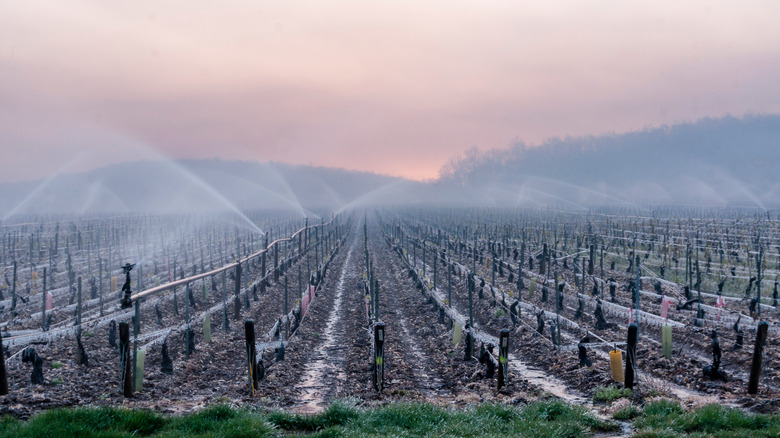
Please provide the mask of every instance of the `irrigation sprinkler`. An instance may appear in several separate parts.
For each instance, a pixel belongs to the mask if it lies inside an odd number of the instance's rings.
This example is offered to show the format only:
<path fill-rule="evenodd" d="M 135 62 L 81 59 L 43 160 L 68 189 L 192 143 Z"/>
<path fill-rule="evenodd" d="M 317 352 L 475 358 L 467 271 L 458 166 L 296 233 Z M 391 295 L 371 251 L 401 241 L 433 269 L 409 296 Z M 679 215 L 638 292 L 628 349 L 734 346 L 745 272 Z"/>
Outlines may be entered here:
<path fill-rule="evenodd" d="M 132 305 L 131 294 L 132 296 L 130 273 L 135 265 L 135 264 L 126 263 L 125 265 L 121 267 L 126 277 L 125 282 L 122 287 L 122 292 L 124 295 L 121 301 L 121 309 L 129 309 Z"/>

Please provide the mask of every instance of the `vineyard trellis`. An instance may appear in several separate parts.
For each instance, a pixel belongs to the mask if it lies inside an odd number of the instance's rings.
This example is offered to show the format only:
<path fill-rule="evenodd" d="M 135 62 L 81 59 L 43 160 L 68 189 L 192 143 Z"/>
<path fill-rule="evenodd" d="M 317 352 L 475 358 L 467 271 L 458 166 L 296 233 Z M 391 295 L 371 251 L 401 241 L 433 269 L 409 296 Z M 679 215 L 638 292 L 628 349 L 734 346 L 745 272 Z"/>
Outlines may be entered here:
<path fill-rule="evenodd" d="M 147 392 L 171 394 L 176 390 L 161 389 L 160 380 L 184 382 L 173 361 L 192 371 L 205 353 L 238 369 L 223 386 L 238 385 L 245 394 L 263 397 L 301 385 L 289 385 L 304 374 L 326 380 L 317 397 L 355 394 L 383 399 L 397 397 L 399 381 L 418 388 L 428 397 L 460 397 L 483 378 L 496 394 L 512 394 L 528 382 L 577 398 L 616 377 L 626 386 L 661 388 L 683 399 L 707 400 L 711 395 L 754 394 L 772 398 L 780 392 L 774 336 L 778 333 L 777 290 L 780 262 L 780 225 L 770 218 L 718 212 L 683 218 L 673 217 L 674 209 L 654 218 L 592 212 L 588 214 L 538 210 L 424 207 L 387 207 L 337 215 L 312 226 L 304 219 L 271 212 L 248 214 L 262 234 L 235 217 L 192 218 L 143 216 L 57 219 L 2 225 L 4 285 L 0 290 L 0 334 L 13 380 L 8 392 L 26 391 L 18 377 L 24 368 L 22 354 L 34 348 L 44 353 L 44 372 L 62 375 L 52 364 L 63 351 L 76 359 L 65 367 L 103 374 L 108 367 L 111 380 L 128 376 L 118 388 L 143 398 Z M 345 356 L 330 368 L 344 375 L 335 380 L 325 372 L 303 373 L 316 350 L 318 365 L 336 350 Z M 122 276 L 131 277 L 130 308 L 120 308 Z M 362 238 L 364 257 L 343 255 L 339 248 L 348 242 L 350 249 Z M 96 338 L 107 329 L 125 359 Z M 137 266 L 125 275 L 119 267 L 135 260 Z M 419 377 L 403 374 L 419 362 Z M 619 358 L 618 373 L 610 369 L 613 358 Z M 327 283 L 335 266 L 338 282 Z M 237 345 L 240 362 L 231 359 Z"/>

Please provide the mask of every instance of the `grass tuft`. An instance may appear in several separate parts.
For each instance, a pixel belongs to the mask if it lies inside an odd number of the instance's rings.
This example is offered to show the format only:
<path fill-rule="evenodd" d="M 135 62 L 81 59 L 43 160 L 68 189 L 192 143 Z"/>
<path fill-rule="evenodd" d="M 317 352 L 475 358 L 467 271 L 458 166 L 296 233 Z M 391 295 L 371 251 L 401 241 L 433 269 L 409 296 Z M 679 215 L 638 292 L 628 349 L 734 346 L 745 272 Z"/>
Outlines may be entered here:
<path fill-rule="evenodd" d="M 621 388 L 614 386 L 603 386 L 595 388 L 593 396 L 594 402 L 601 402 L 608 403 L 621 398 L 631 398 L 633 395 L 633 391 L 628 388 Z"/>
<path fill-rule="evenodd" d="M 285 412 L 283 411 L 274 411 L 267 414 L 267 420 L 272 424 L 284 430 L 301 431 L 316 431 L 325 429 L 336 426 L 342 426 L 359 416 L 359 411 L 353 407 L 341 402 L 337 402 L 330 405 L 324 412 L 313 415 L 305 415 Z"/>
<path fill-rule="evenodd" d="M 150 411 L 140 410 L 131 410 L 103 407 L 95 408 L 58 409 L 47 411 L 35 416 L 26 422 L 19 422 L 12 426 L 13 431 L 3 427 L 1 436 L 36 437 L 44 436 L 49 437 L 81 436 L 85 437 L 110 436 L 148 436 L 164 425 L 165 421 L 163 417 Z"/>
<path fill-rule="evenodd" d="M 612 414 L 612 418 L 619 421 L 625 421 L 633 419 L 639 416 L 641 412 L 636 406 L 632 405 L 628 405 L 619 409 Z"/>
<path fill-rule="evenodd" d="M 668 400 L 660 400 L 646 404 L 641 416 L 635 421 L 634 426 L 637 432 L 634 436 L 644 437 L 693 436 L 764 437 L 775 437 L 780 436 L 780 415 L 772 415 L 750 414 L 737 409 L 718 405 L 707 405 L 687 413 L 678 403 Z"/>

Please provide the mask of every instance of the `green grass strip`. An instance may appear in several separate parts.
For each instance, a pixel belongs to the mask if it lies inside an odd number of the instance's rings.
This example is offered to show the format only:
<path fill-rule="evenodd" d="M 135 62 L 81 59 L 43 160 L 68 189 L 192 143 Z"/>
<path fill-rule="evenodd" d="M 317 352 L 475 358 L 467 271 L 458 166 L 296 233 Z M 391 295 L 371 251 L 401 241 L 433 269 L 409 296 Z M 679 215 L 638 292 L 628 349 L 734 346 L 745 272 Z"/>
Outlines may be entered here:
<path fill-rule="evenodd" d="M 659 400 L 647 404 L 640 415 L 634 423 L 635 437 L 649 438 L 656 437 L 780 437 L 780 415 L 752 414 L 736 409 L 713 404 L 704 406 L 691 411 L 686 411 L 676 402 L 668 400 Z"/>
<path fill-rule="evenodd" d="M 583 409 L 560 401 L 540 401 L 521 408 L 495 404 L 474 405 L 464 409 L 445 408 L 426 403 L 395 403 L 376 408 L 362 409 L 343 403 L 334 403 L 322 413 L 314 415 L 303 415 L 282 411 L 257 412 L 220 405 L 213 406 L 199 412 L 182 416 L 165 416 L 150 411 L 103 407 L 92 407 L 57 409 L 44 412 L 24 422 L 8 417 L 0 418 L 0 438 L 13 437 L 257 437 L 284 436 L 332 437 L 429 436 L 487 436 L 568 437 L 591 436 L 595 433 L 617 430 L 615 424 L 597 419 Z"/>

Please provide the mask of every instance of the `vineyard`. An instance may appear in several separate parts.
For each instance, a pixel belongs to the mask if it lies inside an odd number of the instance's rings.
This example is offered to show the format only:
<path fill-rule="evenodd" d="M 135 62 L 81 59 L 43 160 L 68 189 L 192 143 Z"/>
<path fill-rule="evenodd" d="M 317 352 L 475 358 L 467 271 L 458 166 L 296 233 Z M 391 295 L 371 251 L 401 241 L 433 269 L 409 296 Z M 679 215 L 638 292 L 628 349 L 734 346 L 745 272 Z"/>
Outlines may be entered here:
<path fill-rule="evenodd" d="M 596 392 L 611 387 L 630 387 L 638 398 L 669 397 L 690 405 L 714 403 L 776 413 L 780 390 L 778 351 L 778 280 L 780 276 L 780 224 L 769 215 L 738 211 L 664 210 L 642 217 L 615 210 L 583 213 L 542 210 L 388 207 L 306 218 L 277 210 L 227 214 L 34 217 L 2 223 L 0 319 L 3 353 L 0 386 L 0 412 L 23 418 L 55 406 L 128 405 L 176 414 L 221 402 L 287 408 L 304 413 L 319 412 L 337 399 L 351 399 L 367 405 L 414 400 L 452 406 L 487 401 L 517 404 L 548 397 L 590 406 Z"/>

